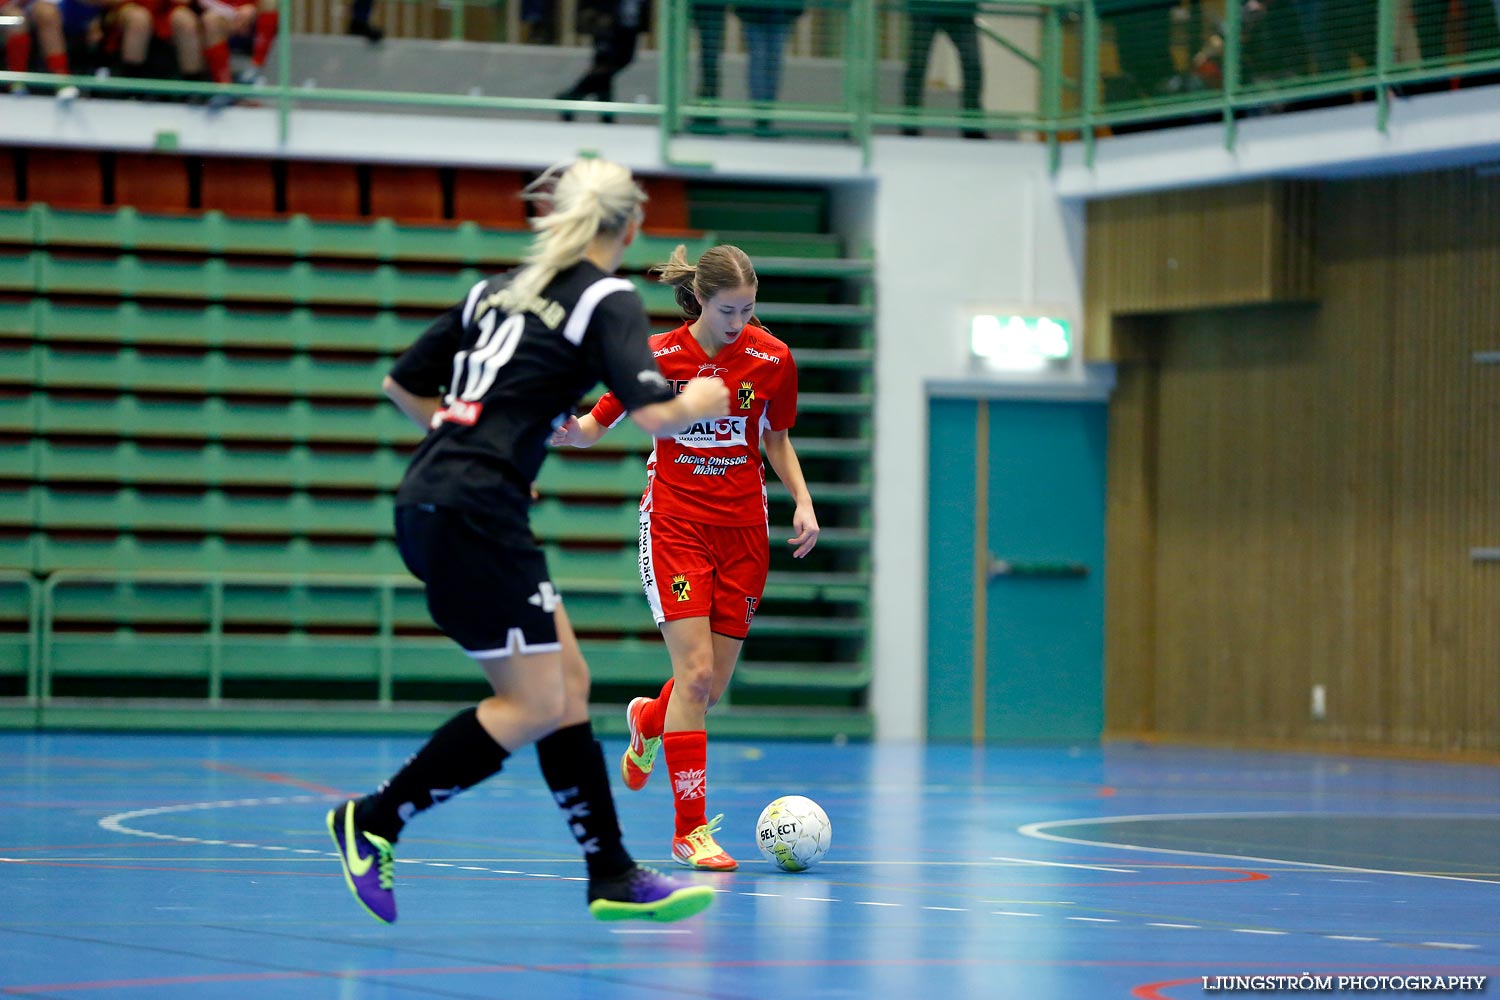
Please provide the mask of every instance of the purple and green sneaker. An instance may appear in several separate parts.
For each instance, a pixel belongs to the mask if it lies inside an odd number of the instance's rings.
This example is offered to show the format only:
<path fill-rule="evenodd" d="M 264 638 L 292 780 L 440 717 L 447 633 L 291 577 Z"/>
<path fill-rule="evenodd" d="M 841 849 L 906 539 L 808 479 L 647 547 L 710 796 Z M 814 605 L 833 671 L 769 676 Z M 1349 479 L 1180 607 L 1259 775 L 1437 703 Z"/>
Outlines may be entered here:
<path fill-rule="evenodd" d="M 355 802 L 350 800 L 327 813 L 327 827 L 337 847 L 347 885 L 361 905 L 375 918 L 387 924 L 395 922 L 397 916 L 393 887 L 393 871 L 394 859 L 392 845 L 382 837 L 359 829 L 355 822 L 354 813 Z"/>
<path fill-rule="evenodd" d="M 668 877 L 648 867 L 636 865 L 617 878 L 591 880 L 588 893 L 590 913 L 598 920 L 643 919 L 668 922 L 684 919 L 702 911 L 712 903 L 715 890 L 708 885 L 692 884 Z"/>

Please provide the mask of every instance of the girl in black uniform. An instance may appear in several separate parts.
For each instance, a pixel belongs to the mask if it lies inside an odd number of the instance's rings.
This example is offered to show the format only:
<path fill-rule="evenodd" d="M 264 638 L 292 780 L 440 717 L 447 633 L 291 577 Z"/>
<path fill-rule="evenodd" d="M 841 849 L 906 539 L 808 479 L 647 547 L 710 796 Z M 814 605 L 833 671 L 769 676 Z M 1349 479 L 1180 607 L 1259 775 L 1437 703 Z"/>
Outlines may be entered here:
<path fill-rule="evenodd" d="M 582 160 L 555 177 L 551 212 L 533 221 L 538 236 L 522 269 L 484 280 L 422 334 L 397 362 L 383 386 L 397 407 L 429 431 L 413 458 L 396 497 L 396 541 L 407 567 L 425 583 L 429 610 L 436 624 L 482 666 L 495 694 L 446 722 L 406 764 L 374 793 L 339 805 L 326 817 L 352 893 L 376 919 L 394 923 L 393 846 L 410 817 L 497 773 L 508 755 L 534 740 L 544 777 L 586 857 L 590 913 L 600 919 L 680 920 L 710 905 L 713 888 L 680 883 L 634 863 L 623 845 L 600 746 L 588 717 L 589 672 L 528 524 L 529 487 L 536 477 L 552 429 L 600 379 L 624 402 L 633 420 L 651 435 L 669 434 L 703 418 L 727 414 L 728 392 L 719 379 L 696 379 L 675 395 L 650 356 L 645 309 L 629 280 L 611 276 L 640 226 L 645 196 L 624 167 L 601 160 Z"/>

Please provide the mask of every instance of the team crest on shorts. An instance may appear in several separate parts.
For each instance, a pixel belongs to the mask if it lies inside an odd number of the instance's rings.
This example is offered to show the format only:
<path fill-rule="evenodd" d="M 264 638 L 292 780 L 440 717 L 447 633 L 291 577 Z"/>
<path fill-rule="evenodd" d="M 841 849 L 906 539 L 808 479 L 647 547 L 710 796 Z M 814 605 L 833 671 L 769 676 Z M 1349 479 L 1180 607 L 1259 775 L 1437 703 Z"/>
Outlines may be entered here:
<path fill-rule="evenodd" d="M 691 600 L 691 586 L 686 576 L 682 574 L 678 574 L 673 576 L 671 583 L 671 589 L 678 602 L 685 602 Z"/>
<path fill-rule="evenodd" d="M 755 398 L 754 388 L 752 383 L 748 381 L 741 381 L 738 390 L 738 396 L 739 408 L 742 410 L 749 410 Z"/>

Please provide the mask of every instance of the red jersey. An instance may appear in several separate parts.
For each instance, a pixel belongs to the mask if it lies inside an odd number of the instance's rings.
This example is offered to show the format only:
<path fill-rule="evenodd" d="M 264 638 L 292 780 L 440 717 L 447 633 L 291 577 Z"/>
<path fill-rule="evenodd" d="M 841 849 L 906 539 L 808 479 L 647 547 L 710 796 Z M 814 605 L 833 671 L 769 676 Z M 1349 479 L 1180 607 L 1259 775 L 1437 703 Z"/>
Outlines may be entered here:
<path fill-rule="evenodd" d="M 794 426 L 797 403 L 796 365 L 787 346 L 762 328 L 748 325 L 737 339 L 710 359 L 685 325 L 650 338 L 650 347 L 661 372 L 679 392 L 694 377 L 720 377 L 730 392 L 729 415 L 697 422 L 673 437 L 656 438 L 647 466 L 647 484 L 639 508 L 644 512 L 689 518 L 704 523 L 731 526 L 767 524 L 765 474 L 760 449 L 761 428 L 784 432 Z M 610 392 L 595 404 L 591 416 L 604 427 L 614 426 L 627 412 Z"/>

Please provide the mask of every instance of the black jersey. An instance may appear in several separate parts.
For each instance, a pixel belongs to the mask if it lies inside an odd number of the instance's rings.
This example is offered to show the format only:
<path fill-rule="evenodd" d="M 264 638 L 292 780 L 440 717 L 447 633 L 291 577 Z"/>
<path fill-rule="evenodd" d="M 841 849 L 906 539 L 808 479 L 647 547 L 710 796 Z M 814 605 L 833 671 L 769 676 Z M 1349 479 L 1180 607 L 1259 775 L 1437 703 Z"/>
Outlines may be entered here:
<path fill-rule="evenodd" d="M 544 458 L 551 431 L 571 413 L 579 398 L 601 380 L 630 409 L 673 398 L 673 392 L 658 370 L 648 345 L 649 330 L 642 301 L 629 280 L 609 276 L 587 260 L 561 271 L 538 296 L 521 303 L 509 292 L 510 274 L 479 281 L 464 300 L 435 321 L 399 359 L 390 374 L 404 389 L 420 396 L 443 396 L 444 405 L 411 461 L 397 493 L 397 504 L 423 503 L 477 510 L 492 509 L 498 493 L 529 489 Z"/>

